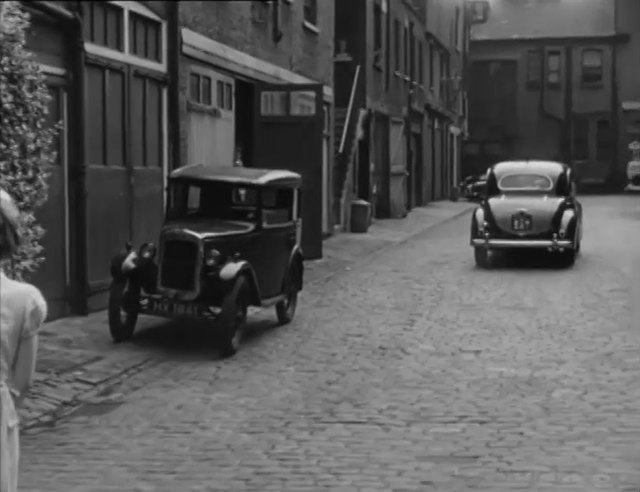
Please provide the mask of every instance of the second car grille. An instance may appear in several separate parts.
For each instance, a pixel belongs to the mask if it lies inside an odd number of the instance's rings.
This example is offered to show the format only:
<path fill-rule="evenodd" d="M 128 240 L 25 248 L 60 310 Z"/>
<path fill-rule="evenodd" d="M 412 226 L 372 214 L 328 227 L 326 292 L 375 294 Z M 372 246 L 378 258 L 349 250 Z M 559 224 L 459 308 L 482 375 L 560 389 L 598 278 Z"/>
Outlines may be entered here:
<path fill-rule="evenodd" d="M 194 242 L 182 240 L 166 240 L 163 246 L 162 263 L 160 267 L 160 282 L 163 287 L 179 290 L 193 290 L 195 287 L 197 258 L 198 254 L 198 245 Z"/>

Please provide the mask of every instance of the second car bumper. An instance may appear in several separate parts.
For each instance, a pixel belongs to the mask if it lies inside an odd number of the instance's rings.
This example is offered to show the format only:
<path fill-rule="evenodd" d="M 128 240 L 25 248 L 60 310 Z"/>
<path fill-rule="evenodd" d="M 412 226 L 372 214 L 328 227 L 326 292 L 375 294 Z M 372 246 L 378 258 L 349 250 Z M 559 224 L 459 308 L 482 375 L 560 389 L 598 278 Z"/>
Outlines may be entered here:
<path fill-rule="evenodd" d="M 502 239 L 480 238 L 471 239 L 471 245 L 474 246 L 484 247 L 494 249 L 528 248 L 536 248 L 554 250 L 574 249 L 573 243 L 571 240 L 563 239 L 539 240 L 515 239 Z"/>

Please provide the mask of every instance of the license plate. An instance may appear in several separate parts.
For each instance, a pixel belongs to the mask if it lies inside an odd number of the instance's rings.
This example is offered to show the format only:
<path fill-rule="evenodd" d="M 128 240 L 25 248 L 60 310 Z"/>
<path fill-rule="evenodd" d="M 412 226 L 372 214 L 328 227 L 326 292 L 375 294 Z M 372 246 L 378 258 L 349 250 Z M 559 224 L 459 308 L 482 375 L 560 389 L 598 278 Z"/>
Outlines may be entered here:
<path fill-rule="evenodd" d="M 150 301 L 149 311 L 162 315 L 181 316 L 196 316 L 199 314 L 199 310 L 198 306 L 191 304 L 173 301 L 165 299 L 154 299 Z"/>
<path fill-rule="evenodd" d="M 513 216 L 512 219 L 512 229 L 515 231 L 527 231 L 531 229 L 532 225 L 532 221 L 531 217 L 525 216 Z"/>

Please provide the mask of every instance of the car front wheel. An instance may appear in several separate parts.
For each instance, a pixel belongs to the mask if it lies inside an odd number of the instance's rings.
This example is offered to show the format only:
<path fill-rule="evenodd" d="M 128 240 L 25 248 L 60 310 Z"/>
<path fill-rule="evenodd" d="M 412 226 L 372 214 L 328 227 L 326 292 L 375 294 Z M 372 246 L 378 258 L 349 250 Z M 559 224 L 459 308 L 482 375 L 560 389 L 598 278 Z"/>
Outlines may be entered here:
<path fill-rule="evenodd" d="M 287 288 L 286 297 L 281 301 L 276 304 L 276 312 L 279 324 L 284 325 L 289 323 L 293 320 L 296 310 L 298 293 L 293 278 L 289 278 L 287 282 Z"/>
<path fill-rule="evenodd" d="M 476 265 L 481 268 L 488 268 L 490 264 L 489 257 L 489 252 L 487 248 L 481 247 L 474 247 L 474 254 Z"/>
<path fill-rule="evenodd" d="M 239 277 L 236 281 L 234 286 L 224 299 L 222 304 L 222 308 L 219 320 L 221 324 L 220 349 L 221 355 L 226 358 L 235 355 L 239 349 L 246 323 L 248 307 L 248 290 L 246 281 L 243 277 Z"/>
<path fill-rule="evenodd" d="M 138 299 L 134 292 L 127 292 L 127 282 L 123 281 L 113 280 L 110 286 L 108 309 L 108 316 L 109 328 L 112 338 L 115 343 L 123 342 L 129 340 L 133 335 L 138 317 L 138 311 L 134 305 Z"/>

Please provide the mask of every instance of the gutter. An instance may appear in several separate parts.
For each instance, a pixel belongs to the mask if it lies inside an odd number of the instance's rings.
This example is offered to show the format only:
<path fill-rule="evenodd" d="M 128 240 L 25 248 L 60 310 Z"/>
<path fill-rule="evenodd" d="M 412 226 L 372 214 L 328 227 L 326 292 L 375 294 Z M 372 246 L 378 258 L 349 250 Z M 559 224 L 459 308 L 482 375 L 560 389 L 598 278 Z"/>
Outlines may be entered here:
<path fill-rule="evenodd" d="M 27 2 L 22 2 L 23 5 L 29 7 L 39 10 L 59 19 L 64 20 L 68 22 L 72 22 L 76 21 L 76 17 L 72 12 L 65 8 L 51 2 L 43 1 L 38 1 L 35 0 Z"/>

